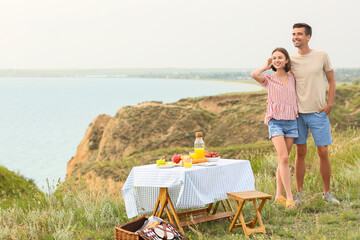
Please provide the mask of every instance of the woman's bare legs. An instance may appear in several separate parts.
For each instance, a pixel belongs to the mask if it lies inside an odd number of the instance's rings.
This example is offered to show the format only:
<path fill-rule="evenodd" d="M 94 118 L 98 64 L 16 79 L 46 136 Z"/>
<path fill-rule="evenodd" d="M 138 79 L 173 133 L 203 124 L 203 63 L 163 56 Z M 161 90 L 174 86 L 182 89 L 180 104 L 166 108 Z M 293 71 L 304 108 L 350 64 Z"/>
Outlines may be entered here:
<path fill-rule="evenodd" d="M 291 190 L 291 179 L 289 163 L 289 156 L 291 149 L 291 147 L 293 142 L 293 138 L 286 138 L 283 136 L 275 136 L 277 137 L 272 137 L 272 141 L 278 154 L 278 167 L 276 175 L 277 177 L 277 184 L 276 199 L 282 196 L 282 191 L 284 187 L 285 189 L 287 201 L 293 201 L 293 196 Z"/>
<path fill-rule="evenodd" d="M 283 185 L 281 177 L 279 170 L 279 166 L 278 166 L 276 174 L 276 195 L 275 200 L 280 198 L 284 196 L 282 194 L 283 190 Z"/>

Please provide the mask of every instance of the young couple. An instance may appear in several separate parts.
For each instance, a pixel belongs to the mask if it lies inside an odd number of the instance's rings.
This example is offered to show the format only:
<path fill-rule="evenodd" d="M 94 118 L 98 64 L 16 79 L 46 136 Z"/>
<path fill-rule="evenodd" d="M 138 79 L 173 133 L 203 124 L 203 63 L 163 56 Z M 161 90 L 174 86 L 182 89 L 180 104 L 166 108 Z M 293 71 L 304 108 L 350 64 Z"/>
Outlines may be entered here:
<path fill-rule="evenodd" d="M 265 118 L 265 122 L 269 130 L 269 137 L 272 141 L 278 154 L 277 187 L 275 201 L 285 204 L 286 208 L 294 208 L 305 198 L 302 193 L 305 173 L 305 158 L 307 150 L 307 137 L 310 129 L 320 158 L 320 171 L 323 183 L 323 199 L 328 202 L 336 204 L 341 203 L 331 194 L 330 187 L 331 166 L 329 159 L 327 146 L 332 143 L 329 118 L 328 117 L 333 105 L 335 93 L 335 80 L 333 70 L 328 56 L 326 52 L 311 49 L 308 44 L 312 33 L 311 27 L 304 23 L 295 23 L 293 27 L 292 39 L 294 46 L 298 49 L 298 53 L 290 57 L 285 48 L 276 48 L 272 53 L 272 58 L 268 59 L 265 65 L 251 73 L 252 77 L 268 90 L 267 112 Z M 293 142 L 296 146 L 295 171 L 297 190 L 295 202 L 291 190 L 291 177 L 289 165 L 289 156 Z M 328 102 L 326 102 L 326 84 L 324 74 L 328 82 Z M 271 68 L 276 73 L 270 74 L 260 75 Z M 284 188 L 286 193 L 286 198 L 281 194 Z"/>

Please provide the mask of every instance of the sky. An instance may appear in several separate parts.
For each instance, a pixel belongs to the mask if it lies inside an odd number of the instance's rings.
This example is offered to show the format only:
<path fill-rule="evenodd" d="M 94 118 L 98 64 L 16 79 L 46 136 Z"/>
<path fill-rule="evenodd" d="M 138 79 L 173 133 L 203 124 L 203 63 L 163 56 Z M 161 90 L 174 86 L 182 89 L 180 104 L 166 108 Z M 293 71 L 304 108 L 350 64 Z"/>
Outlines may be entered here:
<path fill-rule="evenodd" d="M 0 69 L 109 68 L 255 68 L 263 65 L 275 47 L 285 47 L 291 55 L 297 51 L 291 41 L 292 25 L 297 22 L 305 22 L 313 27 L 313 35 L 309 44 L 311 48 L 328 51 L 333 68 L 360 67 L 360 37 L 358 12 L 360 8 L 360 0 L 281 0 L 277 1 L 261 0 L 244 1 L 240 0 L 30 0 L 0 0 Z"/>

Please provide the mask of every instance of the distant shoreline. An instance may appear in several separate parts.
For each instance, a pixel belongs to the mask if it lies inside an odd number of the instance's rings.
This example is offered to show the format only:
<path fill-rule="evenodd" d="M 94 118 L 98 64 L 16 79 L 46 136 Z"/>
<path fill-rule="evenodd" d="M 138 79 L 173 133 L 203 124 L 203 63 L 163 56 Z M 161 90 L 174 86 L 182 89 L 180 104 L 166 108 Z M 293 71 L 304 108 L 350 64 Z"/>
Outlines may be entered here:
<path fill-rule="evenodd" d="M 64 69 L 0 69 L 0 78 L 125 78 L 168 79 L 200 80 L 215 81 L 227 81 L 244 83 L 253 85 L 257 83 L 248 77 L 255 68 L 171 68 L 94 68 L 90 69 L 82 68 L 74 69 L 68 68 L 69 69 L 62 68 Z M 360 80 L 360 68 L 335 68 L 335 79 L 337 83 L 350 83 Z"/>
<path fill-rule="evenodd" d="M 140 79 L 157 79 L 178 80 L 189 80 L 210 81 L 214 81 L 229 82 L 247 84 L 254 85 L 258 85 L 257 82 L 249 78 L 250 79 L 231 79 L 209 78 L 173 78 L 153 77 L 149 77 L 127 76 L 128 77 L 120 76 L 69 76 L 18 76 L 1 76 L 1 74 L 0 73 L 0 78 L 16 79 L 20 79 L 44 78 L 59 79 L 80 78 L 93 79 L 97 78 L 116 79 L 116 78 L 123 79 L 131 79 L 135 78 Z"/>

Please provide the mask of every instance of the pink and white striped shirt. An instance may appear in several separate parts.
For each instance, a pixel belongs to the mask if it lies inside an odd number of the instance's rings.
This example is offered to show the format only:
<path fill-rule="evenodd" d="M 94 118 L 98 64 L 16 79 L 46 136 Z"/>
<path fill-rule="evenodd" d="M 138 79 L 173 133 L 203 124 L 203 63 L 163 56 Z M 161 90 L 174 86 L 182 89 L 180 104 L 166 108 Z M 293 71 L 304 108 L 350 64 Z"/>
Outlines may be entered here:
<path fill-rule="evenodd" d="M 288 76 L 289 80 L 287 86 L 284 86 L 274 72 L 271 76 L 268 72 L 264 74 L 265 82 L 260 84 L 267 88 L 268 94 L 267 107 L 267 111 L 264 122 L 267 126 L 270 119 L 273 118 L 277 120 L 295 120 L 298 116 L 298 109 L 296 97 L 295 86 L 295 78 L 293 73 L 288 72 Z"/>

